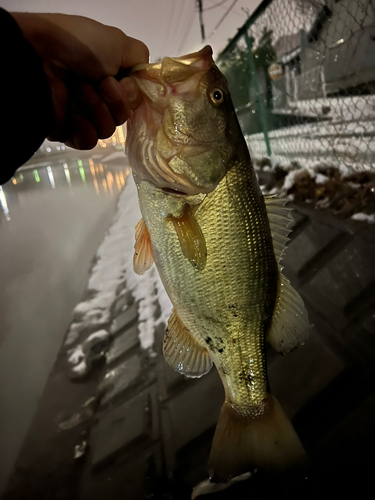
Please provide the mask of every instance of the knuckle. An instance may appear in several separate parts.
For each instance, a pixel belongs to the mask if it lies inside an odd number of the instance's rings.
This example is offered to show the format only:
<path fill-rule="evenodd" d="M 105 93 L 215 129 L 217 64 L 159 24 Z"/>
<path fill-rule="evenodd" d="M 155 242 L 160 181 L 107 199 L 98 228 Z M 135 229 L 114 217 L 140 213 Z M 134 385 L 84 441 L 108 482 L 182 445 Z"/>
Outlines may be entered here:
<path fill-rule="evenodd" d="M 116 125 L 114 124 L 112 125 L 108 125 L 100 130 L 98 134 L 98 137 L 101 139 L 106 139 L 112 136 L 116 129 Z"/>
<path fill-rule="evenodd" d="M 96 146 L 98 139 L 97 135 L 92 132 L 88 134 L 80 133 L 73 137 L 76 148 L 80 150 L 88 150 L 92 149 Z"/>

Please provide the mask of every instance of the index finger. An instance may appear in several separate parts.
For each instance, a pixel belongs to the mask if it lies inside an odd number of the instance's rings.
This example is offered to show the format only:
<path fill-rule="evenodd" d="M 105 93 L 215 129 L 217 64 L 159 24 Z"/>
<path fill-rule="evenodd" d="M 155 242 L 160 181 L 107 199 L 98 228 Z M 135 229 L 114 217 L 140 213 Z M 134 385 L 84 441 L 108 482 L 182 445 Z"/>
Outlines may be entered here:
<path fill-rule="evenodd" d="M 149 59 L 149 50 L 147 46 L 141 41 L 125 35 L 125 38 L 123 38 L 122 49 L 122 58 L 121 69 L 129 69 L 138 64 L 148 63 Z"/>

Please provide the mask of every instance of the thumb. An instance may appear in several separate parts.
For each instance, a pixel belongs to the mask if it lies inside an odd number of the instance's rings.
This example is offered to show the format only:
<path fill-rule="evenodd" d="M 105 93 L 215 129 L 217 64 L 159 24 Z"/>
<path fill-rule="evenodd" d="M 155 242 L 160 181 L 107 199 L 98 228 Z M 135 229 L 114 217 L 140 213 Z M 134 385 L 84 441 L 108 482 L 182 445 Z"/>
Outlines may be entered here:
<path fill-rule="evenodd" d="M 122 60 L 121 69 L 129 69 L 138 64 L 148 63 L 149 59 L 149 50 L 145 44 L 139 40 L 133 38 L 126 35 L 125 34 L 122 43 Z"/>

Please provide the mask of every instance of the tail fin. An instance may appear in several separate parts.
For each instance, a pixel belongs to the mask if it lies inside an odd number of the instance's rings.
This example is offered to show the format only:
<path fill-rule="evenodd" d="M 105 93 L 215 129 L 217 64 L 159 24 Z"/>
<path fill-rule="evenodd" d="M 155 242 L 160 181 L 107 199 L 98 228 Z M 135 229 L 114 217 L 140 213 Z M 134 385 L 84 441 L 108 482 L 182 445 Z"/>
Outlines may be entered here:
<path fill-rule="evenodd" d="M 230 402 L 225 402 L 222 407 L 214 437 L 209 462 L 209 476 L 216 482 L 226 482 L 234 477 L 257 468 L 278 471 L 285 471 L 302 465 L 305 459 L 305 453 L 301 443 L 290 421 L 276 400 L 271 394 L 266 402 L 265 409 L 261 416 L 244 416 L 239 414 Z"/>

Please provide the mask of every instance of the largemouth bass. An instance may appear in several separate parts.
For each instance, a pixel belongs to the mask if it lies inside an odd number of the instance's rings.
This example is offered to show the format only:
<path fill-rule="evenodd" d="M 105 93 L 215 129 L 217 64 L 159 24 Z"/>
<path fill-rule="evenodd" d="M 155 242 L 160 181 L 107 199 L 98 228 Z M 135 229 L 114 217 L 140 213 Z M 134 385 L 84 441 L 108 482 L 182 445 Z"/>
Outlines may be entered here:
<path fill-rule="evenodd" d="M 164 58 L 161 62 L 134 68 L 133 76 L 144 96 L 143 102 L 128 121 L 126 151 L 137 187 L 142 219 L 136 229 L 134 268 L 139 275 L 145 272 L 155 263 L 162 281 L 174 307 L 165 336 L 163 350 L 167 363 L 187 377 L 200 377 L 216 366 L 225 390 L 225 401 L 222 407 L 214 437 L 209 462 L 209 474 L 214 481 L 223 482 L 255 468 L 284 470 L 299 464 L 304 456 L 304 450 L 289 420 L 270 392 L 267 374 L 265 343 L 267 339 L 276 350 L 285 354 L 305 341 L 308 328 L 307 315 L 301 298 L 282 274 L 279 262 L 284 251 L 288 233 L 289 211 L 284 205 L 286 200 L 263 196 L 258 185 L 246 144 L 237 120 L 225 78 L 213 62 L 211 47 L 206 47 L 199 52 L 179 58 Z"/>

